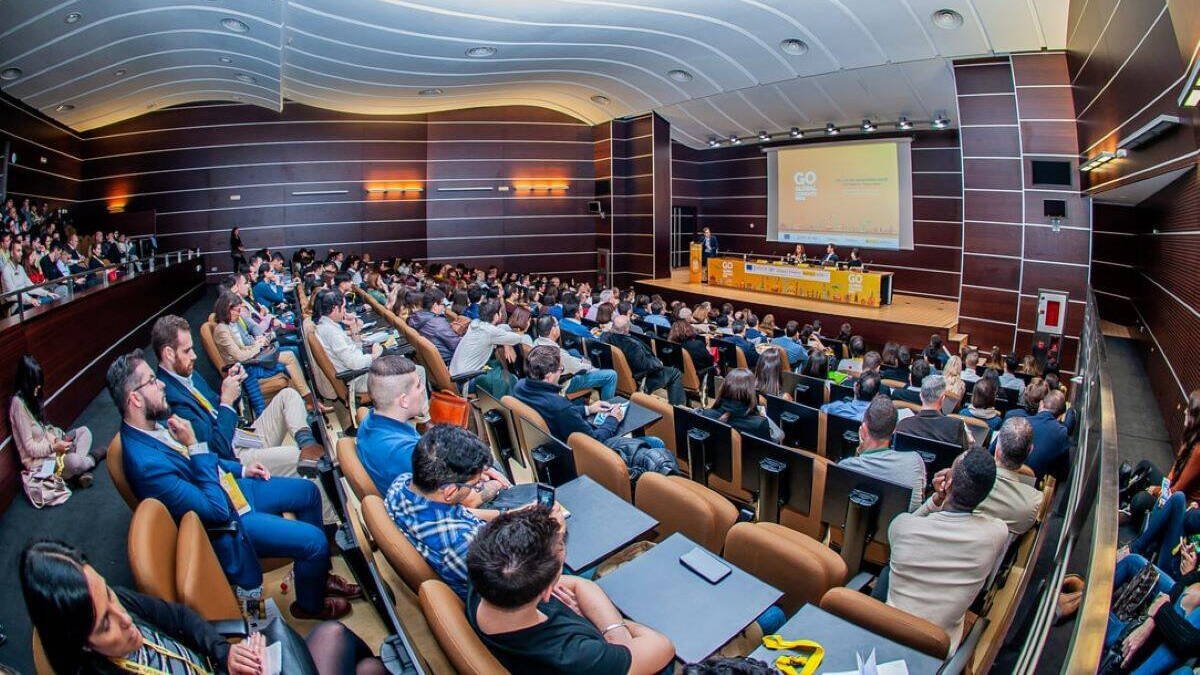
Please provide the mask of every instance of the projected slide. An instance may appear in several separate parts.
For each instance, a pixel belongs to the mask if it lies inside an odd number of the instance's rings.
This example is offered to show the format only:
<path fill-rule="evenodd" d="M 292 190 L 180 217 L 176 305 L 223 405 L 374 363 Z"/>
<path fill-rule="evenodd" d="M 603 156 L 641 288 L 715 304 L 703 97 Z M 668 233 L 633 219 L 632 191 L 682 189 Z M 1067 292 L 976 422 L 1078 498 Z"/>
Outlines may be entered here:
<path fill-rule="evenodd" d="M 768 240 L 789 243 L 834 244 L 838 246 L 884 249 L 912 249 L 912 216 L 910 139 L 886 139 L 882 140 L 795 146 L 768 150 Z"/>

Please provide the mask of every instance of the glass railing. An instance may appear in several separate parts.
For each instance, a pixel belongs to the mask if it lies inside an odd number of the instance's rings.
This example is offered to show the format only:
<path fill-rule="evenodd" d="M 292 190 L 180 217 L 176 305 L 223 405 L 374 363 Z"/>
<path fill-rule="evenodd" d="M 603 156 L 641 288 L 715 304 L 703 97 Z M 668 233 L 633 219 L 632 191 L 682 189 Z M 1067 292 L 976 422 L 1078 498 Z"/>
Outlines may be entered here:
<path fill-rule="evenodd" d="M 45 308 L 61 306 L 74 300 L 77 295 L 143 274 L 198 258 L 200 254 L 195 249 L 154 255 L 77 272 L 52 280 L 0 294 L 0 321 L 15 318 L 22 322 L 30 315 L 39 314 Z M 56 297 L 47 303 L 38 298 L 47 297 L 44 293 L 53 293 Z"/>

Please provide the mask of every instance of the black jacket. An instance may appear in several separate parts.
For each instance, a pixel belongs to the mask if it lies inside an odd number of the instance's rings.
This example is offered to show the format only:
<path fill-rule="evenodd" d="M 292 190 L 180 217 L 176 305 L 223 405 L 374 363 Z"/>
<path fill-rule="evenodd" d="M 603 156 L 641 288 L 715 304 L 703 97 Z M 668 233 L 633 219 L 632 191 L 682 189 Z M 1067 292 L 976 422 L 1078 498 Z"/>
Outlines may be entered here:
<path fill-rule="evenodd" d="M 698 411 L 703 416 L 719 420 L 723 414 L 729 413 L 729 418 L 725 422 L 743 434 L 749 434 L 765 440 L 772 440 L 770 426 L 768 420 L 757 412 L 757 408 L 748 410 L 738 402 L 727 400 L 723 400 L 713 408 L 702 409 Z"/>
<path fill-rule="evenodd" d="M 638 339 L 624 334 L 614 333 L 610 331 L 603 336 L 605 342 L 620 349 L 623 353 L 634 376 L 639 377 L 649 372 L 660 370 L 663 366 L 661 361 L 655 357 L 648 347 Z"/>
<path fill-rule="evenodd" d="M 708 350 L 707 345 L 704 339 L 697 336 L 686 340 L 682 343 L 682 347 L 690 354 L 694 366 L 698 373 L 714 365 L 714 360 L 711 354 Z"/>
<path fill-rule="evenodd" d="M 547 423 L 551 435 L 565 443 L 573 432 L 581 432 L 603 442 L 616 435 L 619 422 L 610 414 L 600 426 L 593 426 L 587 418 L 587 413 L 582 401 L 575 403 L 560 394 L 559 385 L 525 378 L 518 381 L 512 391 L 513 396 L 538 412 Z"/>
<path fill-rule="evenodd" d="M 56 263 L 51 258 L 49 254 L 42 255 L 39 266 L 47 281 L 61 278 L 65 275 L 59 269 Z"/>
<path fill-rule="evenodd" d="M 927 410 L 920 410 L 913 416 L 900 421 L 896 428 L 896 432 L 959 445 L 966 447 L 966 434 L 964 422 L 959 419 L 947 416 L 937 411 Z"/>

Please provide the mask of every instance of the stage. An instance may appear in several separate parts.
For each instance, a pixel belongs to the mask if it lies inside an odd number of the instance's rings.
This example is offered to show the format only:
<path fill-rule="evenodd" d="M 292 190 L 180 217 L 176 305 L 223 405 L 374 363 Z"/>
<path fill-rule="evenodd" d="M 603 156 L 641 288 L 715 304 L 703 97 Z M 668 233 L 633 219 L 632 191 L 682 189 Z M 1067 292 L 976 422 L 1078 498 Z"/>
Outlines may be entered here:
<path fill-rule="evenodd" d="M 862 335 L 873 348 L 891 340 L 914 347 L 926 345 L 931 334 L 938 333 L 947 341 L 955 340 L 958 316 L 958 304 L 954 301 L 894 293 L 892 304 L 875 308 L 723 287 L 690 283 L 688 269 L 673 270 L 672 277 L 634 282 L 638 291 L 649 295 L 657 293 L 668 301 L 679 299 L 692 306 L 707 299 L 716 306 L 728 301 L 738 308 L 749 306 L 760 318 L 767 313 L 774 314 L 777 326 L 782 326 L 790 319 L 803 324 L 819 318 L 826 334 L 835 334 L 843 321 L 851 323 L 854 333 Z"/>

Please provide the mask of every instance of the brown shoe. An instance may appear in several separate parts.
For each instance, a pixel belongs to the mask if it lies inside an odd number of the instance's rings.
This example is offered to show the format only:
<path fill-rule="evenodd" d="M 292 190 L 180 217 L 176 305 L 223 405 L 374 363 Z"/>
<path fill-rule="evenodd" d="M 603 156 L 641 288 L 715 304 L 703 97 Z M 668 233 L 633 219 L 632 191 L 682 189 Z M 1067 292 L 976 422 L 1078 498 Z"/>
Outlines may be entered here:
<path fill-rule="evenodd" d="M 318 402 L 315 407 L 312 398 L 305 396 L 304 400 L 306 412 L 311 413 L 318 412 L 321 414 L 327 414 L 334 411 L 333 407 L 322 402 Z"/>
<path fill-rule="evenodd" d="M 325 591 L 328 596 L 349 599 L 357 598 L 362 596 L 362 591 L 359 585 L 352 583 L 336 574 L 330 573 L 327 578 Z"/>
<path fill-rule="evenodd" d="M 293 602 L 288 609 L 293 617 L 302 620 L 312 620 L 323 621 L 339 619 L 349 614 L 352 610 L 349 601 L 342 598 L 325 597 L 321 610 L 315 613 L 310 613 L 299 607 L 298 603 Z"/>
<path fill-rule="evenodd" d="M 319 461 L 326 456 L 325 448 L 317 442 L 301 447 L 301 452 L 297 467 L 297 471 L 300 476 L 310 478 L 316 477 L 319 473 Z"/>

